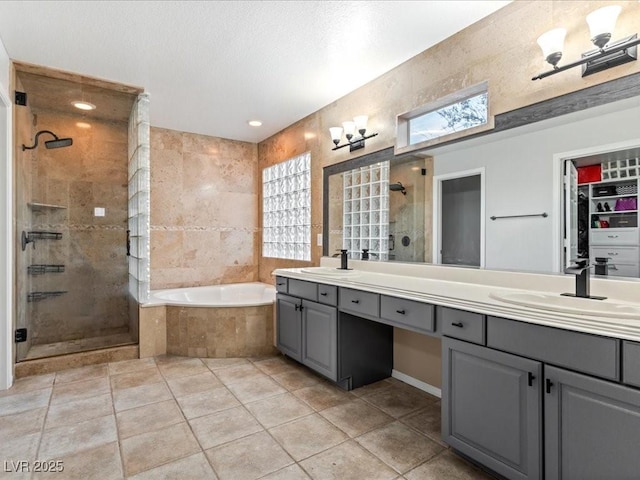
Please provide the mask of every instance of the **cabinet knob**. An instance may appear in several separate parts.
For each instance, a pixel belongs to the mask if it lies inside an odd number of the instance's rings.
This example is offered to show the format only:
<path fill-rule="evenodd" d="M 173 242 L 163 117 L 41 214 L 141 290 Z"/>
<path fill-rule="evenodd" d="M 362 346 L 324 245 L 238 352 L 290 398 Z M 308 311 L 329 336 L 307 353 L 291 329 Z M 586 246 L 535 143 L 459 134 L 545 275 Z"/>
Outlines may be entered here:
<path fill-rule="evenodd" d="M 358 300 L 351 300 L 351 302 L 355 304 L 359 304 L 361 302 Z"/>
<path fill-rule="evenodd" d="M 396 310 L 397 313 L 403 315 L 407 314 L 405 313 L 407 312 L 403 309 L 401 310 Z"/>
<path fill-rule="evenodd" d="M 463 327 L 463 323 L 461 322 L 454 322 L 450 325 L 460 328 L 462 328 Z"/>

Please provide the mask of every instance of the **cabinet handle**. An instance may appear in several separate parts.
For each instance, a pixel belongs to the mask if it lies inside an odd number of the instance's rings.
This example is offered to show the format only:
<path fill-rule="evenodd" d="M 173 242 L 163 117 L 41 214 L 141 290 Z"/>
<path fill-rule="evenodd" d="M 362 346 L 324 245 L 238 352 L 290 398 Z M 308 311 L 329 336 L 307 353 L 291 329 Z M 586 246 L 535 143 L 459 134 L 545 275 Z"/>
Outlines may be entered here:
<path fill-rule="evenodd" d="M 326 296 L 329 294 L 327 292 L 323 292 L 319 294 L 322 296 Z"/>
<path fill-rule="evenodd" d="M 618 235 L 609 235 L 606 237 L 611 238 L 618 238 Z"/>
<path fill-rule="evenodd" d="M 536 377 L 531 373 L 533 372 L 528 372 L 528 386 L 532 386 L 533 385 L 533 381 Z"/>
<path fill-rule="evenodd" d="M 297 311 L 301 311 L 303 310 L 303 306 L 300 304 L 296 304 L 295 306 L 295 310 Z"/>
<path fill-rule="evenodd" d="M 351 300 L 351 302 L 355 304 L 359 304 L 361 302 L 358 300 Z"/>
<path fill-rule="evenodd" d="M 463 326 L 463 323 L 461 322 L 455 322 L 450 325 L 460 328 L 464 327 Z"/>
<path fill-rule="evenodd" d="M 554 384 L 553 383 L 550 379 L 547 378 L 545 381 L 545 389 L 547 394 L 550 394 L 551 392 L 551 388 Z"/>
<path fill-rule="evenodd" d="M 285 285 L 285 283 L 277 283 L 277 286 L 281 286 Z"/>
<path fill-rule="evenodd" d="M 407 314 L 405 313 L 407 312 L 403 309 L 401 310 L 396 310 L 397 313 L 403 315 Z"/>
<path fill-rule="evenodd" d="M 607 254 L 611 256 L 616 256 L 619 254 L 615 252 L 608 252 Z"/>

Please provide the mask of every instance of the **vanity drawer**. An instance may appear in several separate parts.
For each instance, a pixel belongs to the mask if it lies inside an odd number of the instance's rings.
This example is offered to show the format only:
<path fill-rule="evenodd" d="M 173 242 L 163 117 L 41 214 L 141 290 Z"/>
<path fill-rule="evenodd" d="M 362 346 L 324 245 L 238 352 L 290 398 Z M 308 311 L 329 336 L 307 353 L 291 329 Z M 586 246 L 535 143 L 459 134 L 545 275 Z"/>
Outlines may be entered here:
<path fill-rule="evenodd" d="M 318 284 L 318 302 L 325 304 L 335 306 L 337 305 L 338 293 L 337 294 L 338 289 L 336 286 L 320 284 Z"/>
<path fill-rule="evenodd" d="M 379 317 L 379 295 L 375 293 L 367 292 L 345 288 L 340 288 L 339 295 L 339 308 L 350 311 L 364 314 L 376 317 Z"/>
<path fill-rule="evenodd" d="M 317 284 L 313 282 L 304 281 L 290 278 L 288 281 L 288 293 L 293 296 L 313 301 L 317 301 Z"/>
<path fill-rule="evenodd" d="M 614 230 L 608 229 L 591 229 L 590 234 L 590 241 L 592 245 L 636 245 L 639 243 L 638 228 L 630 228 L 626 230 L 618 229 Z"/>
<path fill-rule="evenodd" d="M 622 382 L 636 387 L 640 387 L 640 343 L 638 343 L 627 341 L 623 341 L 622 349 L 623 353 Z"/>
<path fill-rule="evenodd" d="M 441 326 L 441 330 L 443 335 L 484 345 L 485 341 L 485 319 L 484 315 L 476 313 L 445 307 L 437 307 L 436 317 Z"/>
<path fill-rule="evenodd" d="M 640 259 L 639 252 L 639 248 L 630 246 L 626 247 L 610 246 L 599 246 L 591 248 L 590 260 L 594 262 L 596 257 L 604 257 L 610 259 L 608 263 L 618 263 L 632 265 L 637 265 Z"/>
<path fill-rule="evenodd" d="M 276 291 L 280 293 L 288 293 L 288 278 L 279 276 L 276 276 L 276 281 L 275 288 L 276 286 Z"/>
<path fill-rule="evenodd" d="M 619 364 L 620 340 L 606 337 L 571 331 L 489 316 L 487 320 L 487 346 L 493 348 L 527 357 L 581 372 L 617 381 L 619 377 Z"/>
<path fill-rule="evenodd" d="M 410 329 L 415 331 L 432 333 L 435 331 L 434 312 L 434 306 L 429 304 L 419 302 L 400 298 L 381 295 L 380 300 L 380 317 L 385 320 L 388 320 L 391 324 Z"/>
<path fill-rule="evenodd" d="M 640 267 L 638 264 L 634 265 L 630 265 L 618 263 L 614 262 L 609 268 L 609 276 L 627 277 L 636 278 L 640 277 Z"/>

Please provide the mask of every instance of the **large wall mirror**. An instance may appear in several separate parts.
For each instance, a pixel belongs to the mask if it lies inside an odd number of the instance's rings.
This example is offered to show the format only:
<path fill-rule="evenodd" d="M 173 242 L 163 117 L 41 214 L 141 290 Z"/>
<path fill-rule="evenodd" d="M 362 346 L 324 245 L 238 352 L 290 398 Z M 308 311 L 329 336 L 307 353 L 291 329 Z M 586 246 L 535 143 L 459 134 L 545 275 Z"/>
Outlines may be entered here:
<path fill-rule="evenodd" d="M 346 247 L 351 258 L 361 258 L 364 249 L 370 260 L 435 263 L 543 273 L 560 272 L 577 257 L 608 258 L 608 275 L 640 278 L 640 236 L 638 232 L 637 188 L 640 175 L 640 74 L 634 74 L 495 117 L 495 130 L 409 154 L 398 155 L 390 148 L 324 168 L 324 256 L 333 256 Z M 599 176 L 585 177 L 582 173 L 600 171 Z"/>

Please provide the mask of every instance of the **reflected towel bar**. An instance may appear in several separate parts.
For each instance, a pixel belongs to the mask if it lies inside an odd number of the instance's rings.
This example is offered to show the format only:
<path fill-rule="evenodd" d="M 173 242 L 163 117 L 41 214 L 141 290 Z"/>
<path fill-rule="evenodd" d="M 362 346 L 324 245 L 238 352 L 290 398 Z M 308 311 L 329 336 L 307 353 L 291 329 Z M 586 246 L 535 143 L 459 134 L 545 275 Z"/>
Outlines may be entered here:
<path fill-rule="evenodd" d="M 532 214 L 516 215 L 496 216 L 491 216 L 490 219 L 493 220 L 508 218 L 512 218 L 533 217 L 537 217 L 539 216 L 544 218 L 548 217 L 548 213 L 544 212 L 540 214 Z"/>

